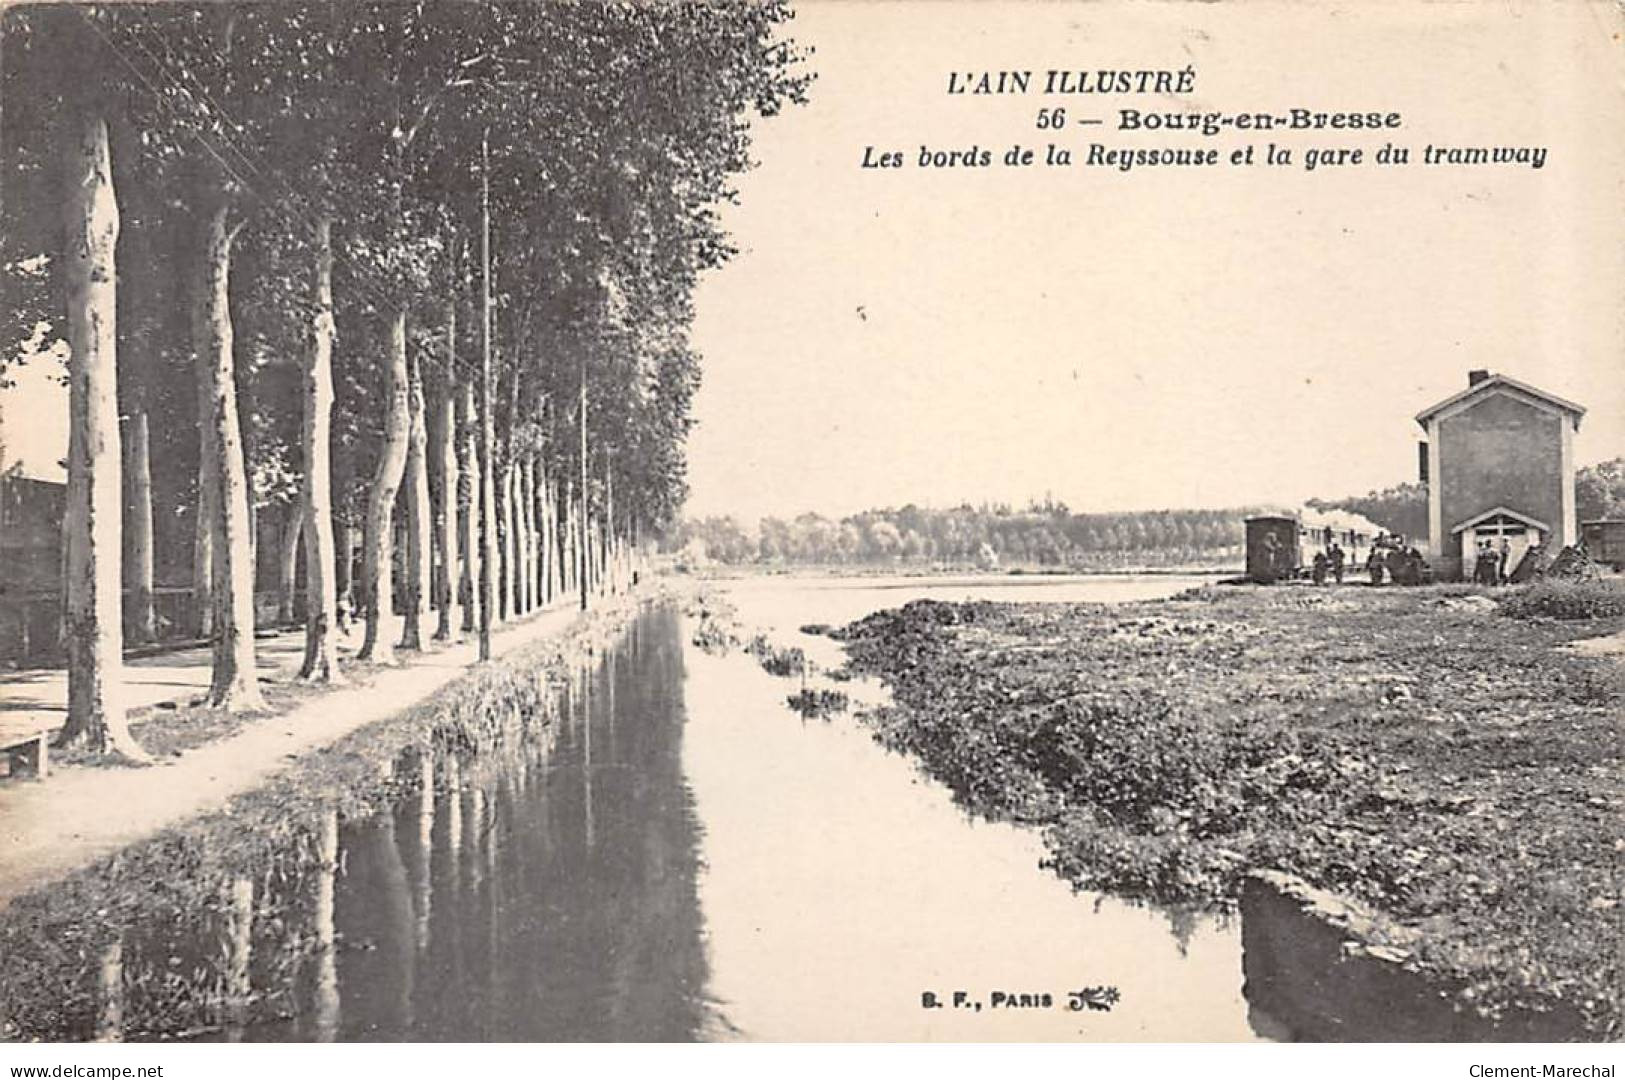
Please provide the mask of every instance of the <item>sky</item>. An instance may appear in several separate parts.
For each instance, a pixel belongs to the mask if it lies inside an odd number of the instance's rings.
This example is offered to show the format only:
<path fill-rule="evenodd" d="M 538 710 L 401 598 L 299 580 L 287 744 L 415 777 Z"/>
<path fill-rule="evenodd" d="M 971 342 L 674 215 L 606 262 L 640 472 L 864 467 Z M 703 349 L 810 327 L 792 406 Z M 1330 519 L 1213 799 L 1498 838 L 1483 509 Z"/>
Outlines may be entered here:
<path fill-rule="evenodd" d="M 724 217 L 743 253 L 701 281 L 694 338 L 705 358 L 690 449 L 691 515 L 843 514 L 871 507 L 1060 499 L 1077 511 L 1218 507 L 1354 494 L 1416 478 L 1417 411 L 1465 387 L 1469 368 L 1496 370 L 1589 407 L 1575 446 L 1580 465 L 1625 454 L 1625 75 L 1618 20 L 1606 5 L 1378 4 L 1349 8 L 1310 5 L 913 3 L 801 0 L 791 35 L 814 48 L 811 104 L 755 124 L 755 168 Z M 1222 152 L 1273 142 L 1294 149 L 1294 165 L 1174 169 L 918 168 L 919 149 L 1059 147 L 1214 147 Z M 1195 68 L 1195 91 L 1176 96 L 949 96 L 951 70 Z M 1280 112 L 1294 107 L 1402 113 L 1396 132 L 1157 133 L 1116 131 L 1118 108 Z M 1419 158 L 1425 145 L 1546 147 L 1545 166 L 1379 166 L 1368 159 L 1389 140 Z M 1360 147 L 1368 157 L 1360 166 L 1302 168 L 1304 150 Z M 1039 108 L 1059 104 L 1105 125 L 1037 130 Z M 868 146 L 904 153 L 902 169 L 860 168 Z"/>
<path fill-rule="evenodd" d="M 69 415 L 66 386 L 61 382 L 65 369 L 63 358 L 57 355 L 36 355 L 29 363 L 9 365 L 4 378 L 11 384 L 0 389 L 0 470 L 16 467 L 27 477 L 66 483 L 66 471 L 62 464 L 67 456 Z"/>

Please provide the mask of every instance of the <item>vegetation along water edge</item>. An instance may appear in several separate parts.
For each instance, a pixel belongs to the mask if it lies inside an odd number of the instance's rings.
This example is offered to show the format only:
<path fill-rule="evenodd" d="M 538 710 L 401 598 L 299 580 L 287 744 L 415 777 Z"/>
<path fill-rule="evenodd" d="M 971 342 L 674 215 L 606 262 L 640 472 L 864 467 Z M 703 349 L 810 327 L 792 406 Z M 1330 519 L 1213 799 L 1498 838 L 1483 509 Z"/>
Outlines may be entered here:
<path fill-rule="evenodd" d="M 1621 704 L 1625 699 L 1625 667 L 1618 656 L 1566 647 L 1576 640 L 1620 633 L 1625 624 L 1625 582 L 1537 584 L 1497 600 L 1466 585 L 1417 589 L 1197 588 L 1170 600 L 1126 605 L 914 602 L 830 632 L 846 644 L 851 670 L 883 679 L 893 703 L 861 712 L 885 746 L 913 755 L 977 814 L 1042 827 L 1052 868 L 1079 887 L 1165 904 L 1234 905 L 1249 871 L 1282 870 L 1374 910 L 1404 938 L 1410 965 L 1454 987 L 1460 1004 L 1491 1018 L 1511 1010 L 1573 1010 L 1584 1019 L 1580 1037 L 1617 1038 L 1621 1030 Z"/>

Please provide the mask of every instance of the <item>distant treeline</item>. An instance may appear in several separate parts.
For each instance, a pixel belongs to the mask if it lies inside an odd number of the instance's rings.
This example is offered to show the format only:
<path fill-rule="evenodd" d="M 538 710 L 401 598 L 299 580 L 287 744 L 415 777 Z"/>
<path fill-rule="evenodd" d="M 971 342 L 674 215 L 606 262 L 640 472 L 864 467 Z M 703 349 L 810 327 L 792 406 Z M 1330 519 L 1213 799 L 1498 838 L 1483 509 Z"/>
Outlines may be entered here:
<path fill-rule="evenodd" d="M 1019 510 L 1006 505 L 961 506 L 949 509 L 904 508 L 873 510 L 837 519 L 807 512 L 792 519 L 765 518 L 754 528 L 728 516 L 684 520 L 667 539 L 668 549 L 731 565 L 762 564 L 888 564 L 902 562 L 1093 568 L 1106 566 L 1241 565 L 1245 517 L 1272 511 L 1261 507 L 1075 514 L 1062 504 L 1047 500 Z M 1320 510 L 1343 510 L 1364 516 L 1381 529 L 1421 540 L 1427 536 L 1427 497 L 1424 485 L 1409 483 L 1342 499 L 1310 499 L 1307 506 Z M 1578 470 L 1576 481 L 1578 519 L 1625 518 L 1625 457 Z"/>
<path fill-rule="evenodd" d="M 729 516 L 685 520 L 675 538 L 680 551 L 732 565 L 756 563 L 843 564 L 910 562 L 988 563 L 1045 567 L 1239 563 L 1244 519 L 1255 509 L 1189 510 L 1077 514 L 1054 502 L 1019 510 L 1006 506 L 962 506 L 950 509 L 901 508 L 868 511 L 836 520 L 808 512 L 792 519 L 764 518 L 754 530 Z"/>

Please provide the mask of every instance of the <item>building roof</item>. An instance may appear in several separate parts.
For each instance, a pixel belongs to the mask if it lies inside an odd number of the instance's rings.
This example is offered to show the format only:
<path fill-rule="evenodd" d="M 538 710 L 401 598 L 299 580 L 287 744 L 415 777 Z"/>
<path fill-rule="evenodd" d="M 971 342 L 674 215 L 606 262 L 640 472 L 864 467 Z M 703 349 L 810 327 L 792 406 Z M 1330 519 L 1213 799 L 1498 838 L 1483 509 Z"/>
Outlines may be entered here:
<path fill-rule="evenodd" d="M 1463 521 L 1452 528 L 1452 534 L 1459 533 L 1476 526 L 1493 517 L 1504 516 L 1514 519 L 1543 532 L 1552 532 L 1551 528 L 1545 523 L 1530 516 L 1503 506 L 1498 506 Z"/>
<path fill-rule="evenodd" d="M 1493 374 L 1418 413 L 1415 418 L 1418 424 L 1425 427 L 1430 419 L 1447 410 L 1466 403 L 1471 399 L 1499 390 L 1510 390 L 1545 403 L 1568 415 L 1577 430 L 1586 409 L 1582 406 L 1504 375 Z"/>

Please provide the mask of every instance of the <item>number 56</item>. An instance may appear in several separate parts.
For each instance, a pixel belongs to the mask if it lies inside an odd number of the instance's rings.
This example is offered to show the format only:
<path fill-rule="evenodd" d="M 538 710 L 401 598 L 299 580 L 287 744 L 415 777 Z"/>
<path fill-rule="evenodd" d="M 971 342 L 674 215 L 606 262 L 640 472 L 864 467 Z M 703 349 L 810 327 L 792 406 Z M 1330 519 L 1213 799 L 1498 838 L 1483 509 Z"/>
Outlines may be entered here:
<path fill-rule="evenodd" d="M 1066 111 L 1064 107 L 1040 108 L 1037 119 L 1037 128 L 1041 130 L 1052 129 L 1058 129 L 1064 127 L 1066 122 Z"/>

